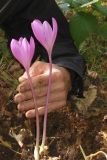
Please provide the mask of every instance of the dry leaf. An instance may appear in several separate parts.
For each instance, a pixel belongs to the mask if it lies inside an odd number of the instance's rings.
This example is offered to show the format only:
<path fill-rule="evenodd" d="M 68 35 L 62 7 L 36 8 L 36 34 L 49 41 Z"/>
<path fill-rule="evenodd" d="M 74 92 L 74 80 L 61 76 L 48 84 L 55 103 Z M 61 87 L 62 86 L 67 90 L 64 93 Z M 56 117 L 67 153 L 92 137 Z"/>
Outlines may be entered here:
<path fill-rule="evenodd" d="M 85 91 L 84 96 L 86 97 L 83 99 L 78 99 L 76 103 L 76 105 L 79 110 L 79 111 L 86 112 L 91 105 L 93 103 L 97 96 L 97 87 L 93 85 L 90 85 L 88 91 Z"/>
<path fill-rule="evenodd" d="M 97 72 L 88 70 L 87 73 L 88 71 L 88 76 L 94 79 L 96 79 L 98 77 L 98 73 Z"/>
<path fill-rule="evenodd" d="M 106 56 L 107 56 L 107 52 L 102 53 Z"/>
<path fill-rule="evenodd" d="M 3 140 L 2 136 L 0 136 L 0 144 L 8 148 L 12 149 L 12 147 L 10 143 L 6 141 Z"/>
<path fill-rule="evenodd" d="M 10 136 L 14 138 L 18 143 L 21 148 L 23 147 L 23 134 L 18 133 L 20 134 L 16 134 L 13 128 L 11 128 L 10 131 Z"/>

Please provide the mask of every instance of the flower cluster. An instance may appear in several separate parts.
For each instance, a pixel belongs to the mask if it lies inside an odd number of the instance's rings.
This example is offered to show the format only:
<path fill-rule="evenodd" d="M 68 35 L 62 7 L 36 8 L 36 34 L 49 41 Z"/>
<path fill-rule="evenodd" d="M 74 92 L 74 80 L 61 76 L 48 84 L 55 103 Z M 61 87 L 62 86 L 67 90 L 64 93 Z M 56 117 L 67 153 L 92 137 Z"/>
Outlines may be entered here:
<path fill-rule="evenodd" d="M 31 24 L 32 29 L 34 34 L 36 38 L 46 50 L 48 54 L 49 60 L 49 65 L 50 71 L 49 75 L 48 86 L 46 102 L 44 117 L 43 133 L 42 142 L 42 143 L 39 150 L 39 138 L 40 134 L 39 121 L 39 115 L 37 106 L 36 97 L 33 87 L 31 78 L 29 74 L 29 70 L 31 63 L 33 57 L 35 52 L 35 43 L 33 38 L 31 36 L 30 41 L 29 43 L 26 38 L 22 38 L 22 37 L 18 40 L 12 39 L 10 46 L 12 52 L 14 56 L 24 68 L 27 74 L 29 82 L 31 89 L 34 102 L 35 106 L 36 120 L 36 145 L 34 151 L 34 156 L 35 160 L 39 160 L 39 155 L 44 149 L 46 138 L 46 130 L 47 120 L 48 102 L 50 94 L 51 84 L 52 65 L 52 59 L 51 57 L 54 44 L 56 39 L 57 33 L 58 28 L 56 20 L 53 17 L 52 19 L 52 28 L 51 25 L 46 21 L 43 22 L 43 23 L 37 19 L 34 20 Z"/>

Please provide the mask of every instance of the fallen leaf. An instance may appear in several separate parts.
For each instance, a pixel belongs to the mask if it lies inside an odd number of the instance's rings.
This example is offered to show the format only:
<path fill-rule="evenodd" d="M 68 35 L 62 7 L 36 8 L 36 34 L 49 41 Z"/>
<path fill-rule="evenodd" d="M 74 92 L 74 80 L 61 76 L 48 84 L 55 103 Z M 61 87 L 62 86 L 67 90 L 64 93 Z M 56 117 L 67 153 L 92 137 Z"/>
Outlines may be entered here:
<path fill-rule="evenodd" d="M 98 73 L 97 72 L 88 70 L 87 73 L 90 78 L 96 79 L 98 77 Z"/>
<path fill-rule="evenodd" d="M 8 148 L 12 149 L 12 147 L 10 143 L 6 141 L 4 141 L 2 136 L 0 136 L 0 144 Z"/>
<path fill-rule="evenodd" d="M 87 92 L 86 90 L 84 93 L 85 98 L 83 99 L 78 99 L 76 103 L 76 105 L 79 110 L 79 111 L 86 112 L 91 105 L 93 103 L 97 96 L 97 87 L 93 85 L 90 85 Z"/>
<path fill-rule="evenodd" d="M 16 134 L 13 128 L 11 128 L 10 131 L 10 136 L 14 138 L 18 143 L 21 148 L 23 147 L 23 134 L 18 133 L 20 134 Z"/>

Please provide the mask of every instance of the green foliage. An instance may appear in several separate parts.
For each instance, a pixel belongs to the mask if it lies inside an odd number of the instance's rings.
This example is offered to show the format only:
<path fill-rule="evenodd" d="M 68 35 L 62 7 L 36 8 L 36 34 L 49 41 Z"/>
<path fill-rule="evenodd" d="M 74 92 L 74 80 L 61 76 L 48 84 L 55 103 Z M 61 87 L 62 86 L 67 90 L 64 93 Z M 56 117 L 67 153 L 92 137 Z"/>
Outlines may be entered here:
<path fill-rule="evenodd" d="M 89 37 L 89 35 L 95 32 L 97 28 L 98 23 L 96 17 L 89 13 L 81 12 L 79 12 L 75 14 L 70 20 L 70 31 L 74 40 L 75 40 L 76 45 L 78 46 L 85 40 L 86 40 L 87 37 Z"/>
<path fill-rule="evenodd" d="M 106 41 L 107 39 L 107 22 L 103 22 L 105 23 L 99 24 L 99 26 L 97 30 L 98 35 L 101 35 Z"/>
<path fill-rule="evenodd" d="M 104 6 L 100 3 L 102 2 L 97 2 L 99 3 L 95 3 L 93 6 L 93 10 L 94 9 L 106 16 L 107 16 L 107 6 Z"/>
<path fill-rule="evenodd" d="M 65 0 L 65 2 L 68 2 L 72 8 L 81 7 L 85 7 L 91 4 L 93 4 L 99 1 L 97 0 Z"/>
<path fill-rule="evenodd" d="M 107 60 L 106 56 L 107 48 L 107 41 L 105 41 L 105 39 L 103 37 L 96 34 L 93 34 L 91 35 L 81 44 L 79 48 L 81 53 L 82 54 L 83 54 L 87 62 L 88 66 L 89 69 L 98 73 L 103 79 L 103 80 L 107 80 Z"/>
<path fill-rule="evenodd" d="M 8 42 L 5 36 L 5 34 L 3 30 L 1 28 L 0 31 L 0 58 L 1 60 L 2 56 L 4 56 L 8 58 L 9 59 L 12 57 L 9 51 L 9 49 L 7 45 L 7 41 Z"/>
<path fill-rule="evenodd" d="M 67 9 L 66 14 L 64 10 L 65 15 L 67 18 L 69 22 L 70 31 L 72 38 L 73 38 L 76 45 L 80 51 L 84 56 L 86 60 L 88 65 L 88 69 L 89 69 L 98 73 L 103 79 L 107 80 L 107 58 L 106 60 L 107 52 L 107 0 L 62 0 L 61 2 L 62 4 L 67 3 L 69 4 L 68 11 Z"/>
<path fill-rule="evenodd" d="M 66 3 L 67 3 L 71 6 L 68 8 L 72 10 L 69 11 L 72 12 L 71 17 L 69 17 L 70 27 L 70 32 L 78 48 L 90 35 L 91 34 L 96 33 L 102 36 L 107 40 L 107 26 L 106 22 L 107 10 L 107 2 L 102 1 L 98 0 L 64 0 L 61 2 Z M 103 21 L 100 20 L 103 19 Z"/>

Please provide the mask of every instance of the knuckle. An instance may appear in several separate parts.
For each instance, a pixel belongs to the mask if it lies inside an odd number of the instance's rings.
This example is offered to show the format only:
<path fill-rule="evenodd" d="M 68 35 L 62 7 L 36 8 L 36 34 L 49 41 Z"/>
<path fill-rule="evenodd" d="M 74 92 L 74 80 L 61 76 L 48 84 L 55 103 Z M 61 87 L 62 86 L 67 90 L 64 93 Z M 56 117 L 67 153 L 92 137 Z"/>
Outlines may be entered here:
<path fill-rule="evenodd" d="M 55 74 L 55 78 L 58 80 L 62 80 L 63 78 L 62 72 L 58 71 L 60 72 L 56 72 Z"/>
<path fill-rule="evenodd" d="M 63 80 L 60 84 L 60 90 L 64 91 L 65 93 L 67 89 L 67 87 L 64 81 Z"/>
<path fill-rule="evenodd" d="M 66 90 L 66 86 L 63 80 L 62 85 L 62 89 L 65 90 Z"/>

